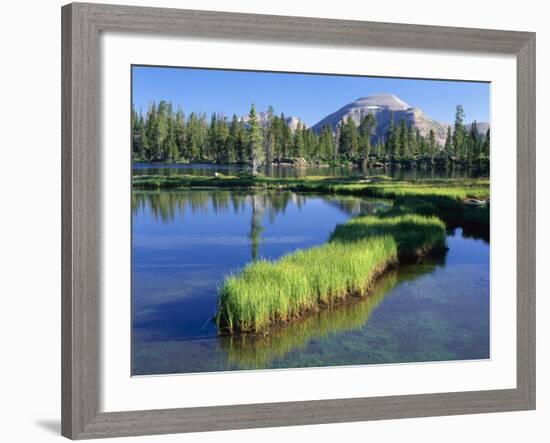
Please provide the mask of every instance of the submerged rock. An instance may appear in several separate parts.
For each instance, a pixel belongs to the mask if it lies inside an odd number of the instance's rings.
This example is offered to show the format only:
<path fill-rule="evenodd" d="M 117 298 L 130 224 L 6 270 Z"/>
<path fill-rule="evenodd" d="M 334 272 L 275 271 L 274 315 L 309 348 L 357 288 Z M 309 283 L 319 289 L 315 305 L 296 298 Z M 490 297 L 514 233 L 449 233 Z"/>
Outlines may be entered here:
<path fill-rule="evenodd" d="M 477 206 L 483 206 L 487 204 L 487 201 L 478 199 L 471 198 L 464 201 L 465 204 Z"/>

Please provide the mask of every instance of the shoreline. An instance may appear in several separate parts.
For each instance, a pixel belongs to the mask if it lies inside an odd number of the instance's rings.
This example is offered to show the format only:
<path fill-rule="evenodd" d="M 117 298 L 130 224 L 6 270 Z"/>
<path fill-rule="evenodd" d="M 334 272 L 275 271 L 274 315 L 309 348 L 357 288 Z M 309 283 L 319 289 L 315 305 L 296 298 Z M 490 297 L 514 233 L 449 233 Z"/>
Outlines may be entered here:
<path fill-rule="evenodd" d="M 425 170 L 436 170 L 436 171 L 457 169 L 462 170 L 476 170 L 489 173 L 490 167 L 490 162 L 486 161 L 478 162 L 469 162 L 460 160 L 456 160 L 447 162 L 440 160 L 431 161 L 429 158 L 422 158 L 402 160 L 374 159 L 366 163 L 361 159 L 337 162 L 325 162 L 309 161 L 299 159 L 286 159 L 274 160 L 270 163 L 261 165 L 262 169 L 273 167 L 292 168 L 301 169 L 310 167 L 327 168 L 336 167 L 354 169 L 360 169 L 364 167 L 372 169 L 389 170 L 412 170 L 416 169 Z M 152 162 L 137 160 L 132 160 L 132 164 L 146 165 L 152 168 L 156 166 L 165 167 L 184 165 L 191 167 L 194 166 L 207 166 L 213 168 L 217 167 L 227 169 L 248 168 L 248 163 L 220 163 L 205 161 L 190 162 L 180 161 L 170 162 L 166 161 Z"/>
<path fill-rule="evenodd" d="M 488 230 L 489 219 L 490 189 L 488 179 L 445 179 L 395 180 L 383 175 L 364 177 L 346 177 L 342 178 L 311 176 L 304 178 L 271 178 L 263 176 L 233 176 L 217 174 L 219 175 L 206 177 L 187 175 L 151 176 L 134 176 L 132 186 L 134 190 L 148 190 L 217 189 L 250 191 L 261 190 L 289 191 L 301 193 L 312 193 L 330 195 L 343 195 L 376 198 L 393 201 L 400 214 L 409 213 L 438 216 L 451 226 L 457 226 L 467 219 L 470 224 L 479 225 Z"/>

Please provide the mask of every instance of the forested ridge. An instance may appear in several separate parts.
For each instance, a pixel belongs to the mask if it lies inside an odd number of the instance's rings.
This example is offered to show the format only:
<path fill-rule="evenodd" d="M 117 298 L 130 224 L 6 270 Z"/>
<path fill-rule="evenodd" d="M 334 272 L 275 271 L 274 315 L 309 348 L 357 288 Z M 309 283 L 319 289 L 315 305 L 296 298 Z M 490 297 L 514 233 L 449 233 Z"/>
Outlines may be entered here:
<path fill-rule="evenodd" d="M 191 112 L 188 116 L 180 109 L 175 110 L 171 102 L 162 101 L 151 104 L 145 114 L 132 109 L 132 138 L 133 160 L 143 162 L 209 162 L 221 164 L 248 164 L 254 170 L 261 165 L 299 160 L 311 163 L 354 163 L 358 164 L 393 163 L 403 165 L 420 164 L 428 166 L 456 164 L 470 166 L 488 166 L 490 147 L 490 128 L 485 134 L 481 134 L 475 121 L 467 128 L 464 122 L 464 111 L 461 105 L 456 106 L 454 125 L 448 127 L 445 145 L 439 145 L 432 129 L 427 136 L 421 134 L 419 129 L 403 120 L 395 120 L 392 116 L 388 130 L 384 137 L 376 137 L 377 120 L 375 114 L 369 113 L 361 118 L 358 125 L 350 117 L 340 122 L 335 131 L 328 124 L 317 133 L 300 122 L 294 131 L 288 125 L 284 113 L 276 114 L 272 107 L 268 109 L 266 118 L 261 122 L 253 103 L 247 120 L 234 115 L 230 118 L 220 114 L 212 114 L 209 119 L 206 114 Z"/>

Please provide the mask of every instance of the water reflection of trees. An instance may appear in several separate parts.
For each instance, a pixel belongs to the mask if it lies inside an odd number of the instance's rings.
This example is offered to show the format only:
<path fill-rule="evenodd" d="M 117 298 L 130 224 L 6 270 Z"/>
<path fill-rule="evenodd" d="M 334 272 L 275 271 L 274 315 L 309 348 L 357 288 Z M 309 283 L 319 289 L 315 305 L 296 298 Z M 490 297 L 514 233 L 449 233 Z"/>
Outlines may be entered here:
<path fill-rule="evenodd" d="M 172 222 L 179 218 L 183 218 L 186 213 L 196 214 L 212 212 L 217 213 L 232 211 L 236 214 L 244 212 L 247 207 L 251 207 L 252 211 L 258 218 L 260 214 L 267 214 L 268 219 L 272 224 L 278 215 L 284 214 L 291 202 L 299 211 L 305 205 L 308 198 L 321 198 L 328 204 L 349 215 L 375 213 L 380 207 L 388 205 L 380 201 L 363 199 L 353 197 L 317 196 L 278 191 L 269 191 L 252 193 L 224 190 L 193 190 L 191 191 L 162 191 L 158 192 L 142 191 L 133 191 L 132 196 L 132 207 L 133 215 L 138 215 L 142 213 L 150 213 L 154 219 L 165 223 Z"/>
<path fill-rule="evenodd" d="M 251 255 L 253 261 L 257 260 L 259 252 L 260 239 L 262 231 L 264 230 L 263 225 L 264 210 L 265 208 L 263 200 L 260 195 L 256 194 L 251 196 L 251 203 L 252 211 L 251 224 L 249 236 L 251 240 Z"/>
<path fill-rule="evenodd" d="M 264 336 L 246 335 L 220 336 L 220 345 L 226 352 L 229 365 L 244 369 L 260 369 L 269 367 L 274 360 L 282 358 L 289 353 L 305 347 L 312 340 L 350 331 L 362 329 L 367 323 L 372 314 L 394 287 L 402 282 L 415 279 L 432 272 L 445 261 L 443 256 L 435 260 L 415 266 L 413 273 L 409 268 L 404 272 L 397 269 L 388 271 L 379 279 L 370 295 L 364 298 L 353 300 L 347 304 L 325 309 L 279 328 Z"/>
<path fill-rule="evenodd" d="M 274 222 L 278 216 L 283 215 L 290 204 L 300 210 L 305 206 L 307 198 L 321 198 L 328 204 L 349 215 L 373 213 L 386 204 L 379 201 L 361 199 L 354 197 L 314 196 L 278 191 L 268 191 L 252 193 L 223 190 L 194 190 L 190 191 L 162 191 L 158 192 L 136 191 L 132 192 L 132 207 L 133 215 L 148 214 L 157 222 L 168 223 L 184 219 L 186 213 L 196 214 L 223 213 L 231 211 L 236 214 L 244 214 L 250 207 L 250 228 L 248 235 L 251 242 L 251 256 L 253 261 L 258 258 L 262 232 L 264 231 L 264 219 L 266 215 L 270 223 Z"/>
<path fill-rule="evenodd" d="M 134 216 L 143 213 L 150 213 L 155 220 L 166 223 L 175 221 L 178 218 L 183 218 L 186 213 L 196 214 L 212 212 L 217 213 L 231 210 L 235 213 L 243 212 L 247 205 L 247 195 L 235 192 L 225 191 L 205 191 L 198 190 L 194 191 L 173 192 L 173 191 L 149 192 L 140 192 L 134 191 L 132 194 L 132 211 Z"/>
<path fill-rule="evenodd" d="M 343 212 L 350 215 L 369 214 L 373 214 L 382 209 L 387 208 L 391 204 L 380 200 L 370 199 L 370 200 L 353 197 L 349 197 L 341 196 L 343 197 L 326 196 L 322 198 L 329 204 L 337 208 Z"/>

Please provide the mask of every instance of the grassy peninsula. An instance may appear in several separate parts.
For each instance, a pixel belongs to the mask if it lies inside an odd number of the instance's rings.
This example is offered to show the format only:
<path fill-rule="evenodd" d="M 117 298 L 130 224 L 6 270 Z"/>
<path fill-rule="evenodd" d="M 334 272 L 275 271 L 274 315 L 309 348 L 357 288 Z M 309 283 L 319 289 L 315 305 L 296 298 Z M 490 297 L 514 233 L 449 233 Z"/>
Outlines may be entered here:
<path fill-rule="evenodd" d="M 261 260 L 251 263 L 239 275 L 227 277 L 220 291 L 220 303 L 217 318 L 218 325 L 229 332 L 266 332 L 271 325 L 287 321 L 342 301 L 349 296 L 362 296 L 368 293 L 377 277 L 401 258 L 412 258 L 437 249 L 442 250 L 445 246 L 445 226 L 442 221 L 434 217 L 409 215 L 394 217 L 357 217 L 337 227 L 328 244 L 290 254 L 276 261 Z"/>

